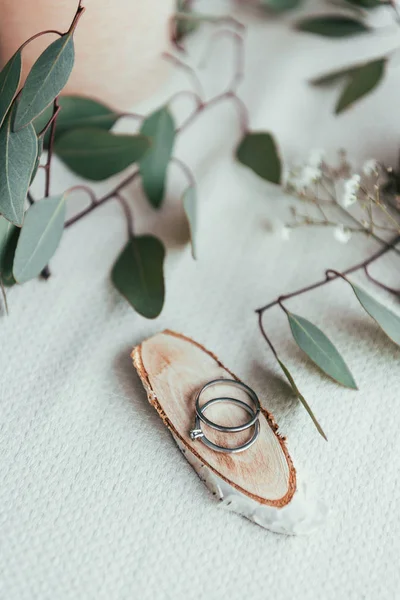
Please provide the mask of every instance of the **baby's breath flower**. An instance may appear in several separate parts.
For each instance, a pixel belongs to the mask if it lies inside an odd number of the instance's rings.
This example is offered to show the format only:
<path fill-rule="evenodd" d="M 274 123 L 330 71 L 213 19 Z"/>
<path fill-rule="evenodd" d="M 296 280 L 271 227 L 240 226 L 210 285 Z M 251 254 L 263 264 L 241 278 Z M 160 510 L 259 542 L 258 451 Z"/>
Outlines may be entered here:
<path fill-rule="evenodd" d="M 362 169 L 363 173 L 367 176 L 371 176 L 375 174 L 378 174 L 378 164 L 376 160 L 374 159 L 370 159 L 364 162 Z"/>
<path fill-rule="evenodd" d="M 313 183 L 320 181 L 322 177 L 322 172 L 320 168 L 310 165 L 306 165 L 302 170 L 298 179 L 298 184 L 303 188 L 310 186 Z"/>
<path fill-rule="evenodd" d="M 323 161 L 325 154 L 324 150 L 320 149 L 313 149 L 310 153 L 308 161 L 308 165 L 311 167 L 318 168 L 320 167 Z"/>
<path fill-rule="evenodd" d="M 352 234 L 349 230 L 345 228 L 343 224 L 340 224 L 335 227 L 333 232 L 334 234 L 335 239 L 341 243 L 347 243 L 350 239 Z"/>
<path fill-rule="evenodd" d="M 341 203 L 346 209 L 357 201 L 357 193 L 359 189 L 360 185 L 360 175 L 354 174 L 351 178 L 345 181 L 344 186 L 344 190 L 342 199 Z"/>

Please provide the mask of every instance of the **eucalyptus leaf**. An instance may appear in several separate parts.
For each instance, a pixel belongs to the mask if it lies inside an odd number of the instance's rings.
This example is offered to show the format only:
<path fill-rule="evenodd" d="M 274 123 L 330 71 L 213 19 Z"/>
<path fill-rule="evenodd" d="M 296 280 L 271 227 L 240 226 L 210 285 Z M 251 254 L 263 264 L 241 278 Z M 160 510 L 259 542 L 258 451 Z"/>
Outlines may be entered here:
<path fill-rule="evenodd" d="M 192 253 L 193 258 L 196 259 L 197 253 L 196 241 L 197 225 L 197 196 L 196 189 L 192 184 L 184 192 L 182 201 L 186 216 L 189 224 Z"/>
<path fill-rule="evenodd" d="M 73 67 L 74 61 L 74 44 L 72 31 L 59 38 L 49 45 L 34 64 L 27 78 L 18 101 L 14 124 L 14 130 L 16 131 L 24 127 L 33 121 L 58 95 L 64 87 L 67 82 Z"/>
<path fill-rule="evenodd" d="M 46 197 L 32 205 L 27 211 L 16 249 L 13 266 L 13 273 L 15 280 L 19 283 L 23 283 L 38 276 L 56 251 L 63 233 L 65 217 L 65 195 Z"/>
<path fill-rule="evenodd" d="M 155 236 L 145 235 L 130 239 L 117 260 L 112 270 L 112 280 L 115 286 L 138 313 L 147 318 L 156 318 L 160 313 L 163 306 L 165 293 L 163 267 L 165 252 L 163 244 Z"/>
<path fill-rule="evenodd" d="M 37 153 L 37 138 L 32 124 L 22 130 L 15 133 L 10 129 L 14 111 L 10 111 L 0 130 L 0 212 L 6 219 L 19 226 L 23 224 L 24 206 L 33 171 L 35 166 Z"/>
<path fill-rule="evenodd" d="M 343 359 L 336 348 L 325 334 L 316 326 L 306 319 L 289 312 L 287 314 L 292 333 L 295 340 L 298 345 L 318 367 L 333 379 L 339 383 L 352 389 L 357 389 L 357 386 L 351 373 Z"/>
<path fill-rule="evenodd" d="M 353 283 L 349 282 L 353 289 L 357 298 L 362 306 L 366 311 L 377 323 L 387 336 L 400 347 L 400 317 L 371 296 L 360 287 Z"/>
<path fill-rule="evenodd" d="M 31 177 L 30 185 L 31 185 L 35 178 L 40 164 L 40 161 L 43 150 L 44 144 L 44 139 L 45 135 L 42 135 L 37 138 L 37 154 L 35 163 L 33 171 Z"/>
<path fill-rule="evenodd" d="M 382 79 L 385 73 L 387 58 L 377 59 L 352 70 L 350 74 L 350 78 L 341 95 L 336 106 L 335 112 L 338 114 L 342 112 L 361 98 L 368 94 L 375 89 Z"/>
<path fill-rule="evenodd" d="M 324 15 L 326 16 L 311 17 L 300 21 L 296 24 L 296 28 L 300 31 L 315 34 L 326 37 L 331 37 L 336 38 L 347 37 L 364 33 L 371 29 L 361 21 L 352 17 L 333 15 Z"/>
<path fill-rule="evenodd" d="M 3 250 L 0 265 L 0 275 L 2 282 L 5 287 L 9 287 L 13 286 L 16 282 L 13 273 L 13 263 L 16 249 L 21 230 L 21 229 L 11 224 L 11 230 L 8 238 Z"/>
<path fill-rule="evenodd" d="M 55 135 L 56 140 L 60 138 L 65 132 L 75 129 L 93 127 L 108 130 L 112 127 L 119 118 L 119 114 L 100 102 L 88 98 L 77 96 L 60 96 L 58 103 L 60 107 L 60 111 L 57 117 Z M 53 111 L 52 107 L 48 107 L 34 122 L 35 129 L 38 134 L 42 131 L 51 118 Z M 47 133 L 44 148 L 48 147 L 49 132 Z"/>
<path fill-rule="evenodd" d="M 281 162 L 275 141 L 271 134 L 266 132 L 248 132 L 242 139 L 236 151 L 236 157 L 240 162 L 251 169 L 262 178 L 278 185 L 281 181 L 281 170 L 282 172 Z"/>
<path fill-rule="evenodd" d="M 21 52 L 17 51 L 10 59 L 0 73 L 0 128 L 10 107 L 19 85 L 22 65 L 21 56 Z"/>
<path fill-rule="evenodd" d="M 310 80 L 311 85 L 320 86 L 328 85 L 332 83 L 335 83 L 340 80 L 347 76 L 352 75 L 353 71 L 358 70 L 359 66 L 354 67 L 346 68 L 335 71 Z"/>
<path fill-rule="evenodd" d="M 116 134 L 97 128 L 89 128 L 70 131 L 61 136 L 56 142 L 54 148 L 56 153 L 71 170 L 85 178 L 93 180 L 102 180 L 118 173 L 142 158 L 150 146 L 150 140 L 142 135 L 128 135 Z"/>
<path fill-rule="evenodd" d="M 261 7 L 269 9 L 275 12 L 281 12 L 292 9 L 296 8 L 302 4 L 304 0 L 261 0 Z"/>
<path fill-rule="evenodd" d="M 380 0 L 346 0 L 348 3 L 360 8 L 369 9 L 375 8 L 383 5 L 384 3 Z"/>
<path fill-rule="evenodd" d="M 7 247 L 8 244 L 15 230 L 18 228 L 14 225 L 3 217 L 0 216 L 0 274 L 2 271 L 2 267 Z"/>
<path fill-rule="evenodd" d="M 177 11 L 176 24 L 176 30 L 175 32 L 176 40 L 180 41 L 183 38 L 196 30 L 199 26 L 201 22 L 200 20 L 190 18 L 191 13 L 192 9 L 189 3 L 184 0 L 177 0 L 176 13 Z M 179 19 L 179 14 L 181 16 Z"/>
<path fill-rule="evenodd" d="M 277 359 L 279 364 L 281 368 L 288 380 L 293 391 L 296 396 L 301 402 L 311 418 L 315 426 L 322 437 L 327 441 L 327 438 L 322 428 L 318 422 L 306 400 L 299 390 L 291 374 L 287 368 L 281 360 Z"/>
<path fill-rule="evenodd" d="M 163 107 L 149 116 L 144 122 L 141 128 L 141 134 L 151 139 L 151 148 L 142 159 L 140 162 L 140 170 L 143 188 L 146 195 L 150 203 L 156 208 L 160 207 L 163 200 L 165 189 L 165 184 L 167 169 L 172 153 L 175 135 L 175 126 L 173 118 L 168 108 Z"/>

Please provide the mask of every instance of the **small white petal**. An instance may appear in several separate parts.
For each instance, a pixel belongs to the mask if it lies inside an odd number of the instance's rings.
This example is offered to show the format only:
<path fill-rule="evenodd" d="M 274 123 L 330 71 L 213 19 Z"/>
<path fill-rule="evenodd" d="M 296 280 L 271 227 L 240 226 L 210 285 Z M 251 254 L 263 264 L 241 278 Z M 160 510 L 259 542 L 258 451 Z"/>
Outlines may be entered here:
<path fill-rule="evenodd" d="M 319 168 L 321 165 L 324 159 L 325 154 L 324 150 L 320 149 L 313 149 L 310 153 L 308 161 L 308 165 L 315 168 Z"/>
<path fill-rule="evenodd" d="M 300 175 L 298 179 L 298 183 L 304 188 L 320 180 L 322 176 L 322 172 L 319 168 L 311 166 L 305 166 L 302 170 Z"/>
<path fill-rule="evenodd" d="M 345 228 L 345 227 L 341 224 L 334 228 L 334 235 L 335 239 L 341 243 L 346 243 L 350 240 L 351 236 L 352 235 L 350 231 L 346 229 Z"/>
<path fill-rule="evenodd" d="M 374 159 L 368 159 L 363 165 L 362 169 L 363 173 L 367 176 L 371 176 L 375 174 L 378 174 L 378 164 L 376 160 Z"/>

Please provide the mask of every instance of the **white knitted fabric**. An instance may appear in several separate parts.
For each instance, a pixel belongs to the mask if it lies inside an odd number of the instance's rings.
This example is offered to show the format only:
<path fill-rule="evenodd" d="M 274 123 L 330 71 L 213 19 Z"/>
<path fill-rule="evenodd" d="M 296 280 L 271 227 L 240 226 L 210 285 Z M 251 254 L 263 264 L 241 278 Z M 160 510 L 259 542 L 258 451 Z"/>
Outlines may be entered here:
<path fill-rule="evenodd" d="M 51 265 L 52 277 L 48 282 L 35 281 L 9 292 L 10 316 L 0 319 L 0 599 L 8 600 L 195 600 L 199 598 L 301 600 L 391 600 L 400 594 L 399 554 L 400 548 L 399 421 L 400 352 L 365 314 L 346 285 L 340 281 L 290 302 L 290 308 L 319 325 L 335 342 L 351 368 L 361 391 L 344 390 L 325 378 L 297 351 L 284 319 L 277 309 L 265 315 L 265 325 L 328 435 L 328 444 L 319 436 L 302 406 L 292 396 L 258 330 L 254 309 L 281 294 L 320 278 L 326 267 L 344 269 L 377 248 L 359 237 L 342 247 L 329 231 L 298 230 L 287 243 L 267 232 L 266 221 L 273 216 L 287 217 L 290 203 L 276 188 L 262 183 L 231 159 L 238 132 L 234 109 L 225 103 L 209 112 L 178 143 L 177 154 L 189 163 L 199 183 L 199 261 L 193 262 L 186 242 L 187 228 L 178 195 L 184 182 L 176 168 L 171 169 L 168 196 L 160 212 L 150 209 L 135 186 L 126 193 L 134 209 L 136 231 L 159 234 L 169 249 L 166 264 L 167 297 L 164 312 L 155 322 L 139 317 L 110 285 L 109 270 L 125 241 L 126 229 L 118 204 L 110 203 L 67 231 Z M 290 538 L 273 534 L 218 506 L 181 454 L 148 401 L 128 356 L 133 345 L 164 327 L 178 330 L 204 344 L 256 391 L 282 427 L 295 463 L 313 475 L 332 512 L 326 526 L 309 537 Z M 279 21 L 267 24 L 251 23 L 247 39 L 246 77 L 241 94 L 250 108 L 252 128 L 273 130 L 287 159 L 302 158 L 314 146 L 333 152 L 344 145 L 358 163 L 371 156 L 394 163 L 399 143 L 399 71 L 394 68 L 377 92 L 338 119 L 331 114 L 337 90 L 312 90 L 305 79 L 355 59 L 373 56 L 394 45 L 393 39 L 382 35 L 335 42 L 294 33 Z M 203 77 L 210 94 L 222 86 L 230 64 L 227 39 L 222 41 Z M 388 256 L 371 270 L 387 281 L 399 270 L 397 256 Z M 62 190 L 77 180 L 56 162 L 52 190 Z M 164 97 L 185 84 L 185 77 L 177 75 Z M 201 38 L 190 42 L 196 57 L 200 56 Z M 95 188 L 109 190 L 110 181 Z"/>

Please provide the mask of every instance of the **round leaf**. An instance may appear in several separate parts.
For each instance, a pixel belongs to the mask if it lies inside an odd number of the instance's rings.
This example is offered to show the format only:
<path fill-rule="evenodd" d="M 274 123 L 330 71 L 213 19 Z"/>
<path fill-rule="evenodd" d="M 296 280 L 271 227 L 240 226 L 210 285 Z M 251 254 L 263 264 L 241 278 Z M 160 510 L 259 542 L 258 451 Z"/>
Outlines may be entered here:
<path fill-rule="evenodd" d="M 355 284 L 351 283 L 351 284 L 356 296 L 360 303 L 366 311 L 377 323 L 388 337 L 398 345 L 400 346 L 400 317 L 394 313 L 371 296 L 361 288 Z"/>
<path fill-rule="evenodd" d="M 156 208 L 161 206 L 165 190 L 165 184 L 167 169 L 172 153 L 175 135 L 175 125 L 171 114 L 168 109 L 164 107 L 150 115 L 144 122 L 141 128 L 141 133 L 145 136 L 151 138 L 151 148 L 146 154 L 140 162 L 140 170 L 143 188 L 146 195 L 150 203 Z"/>
<path fill-rule="evenodd" d="M 368 63 L 352 70 L 350 74 L 349 80 L 340 97 L 335 110 L 336 114 L 339 114 L 358 100 L 371 92 L 381 81 L 385 73 L 387 59 L 380 59 Z"/>
<path fill-rule="evenodd" d="M 108 130 L 113 126 L 119 117 L 119 115 L 103 104 L 88 98 L 76 96 L 60 96 L 58 103 L 61 109 L 58 115 L 56 123 L 55 139 L 59 139 L 61 135 L 70 130 L 81 128 L 93 127 Z M 50 106 L 34 121 L 35 130 L 39 134 L 44 128 L 51 118 L 53 110 Z M 49 133 L 46 136 L 44 147 L 47 149 Z"/>
<path fill-rule="evenodd" d="M 0 212 L 6 219 L 19 226 L 23 225 L 24 205 L 36 161 L 37 151 L 37 138 L 32 124 L 22 130 L 14 133 L 11 129 L 11 122 L 14 114 L 10 111 L 0 130 Z"/>
<path fill-rule="evenodd" d="M 130 238 L 115 264 L 112 271 L 112 280 L 115 286 L 138 313 L 147 318 L 156 318 L 162 310 L 165 294 L 163 268 L 165 253 L 164 247 L 160 240 L 149 235 Z"/>
<path fill-rule="evenodd" d="M 183 195 L 183 205 L 187 219 L 189 224 L 192 253 L 193 258 L 196 259 L 197 252 L 196 249 L 197 216 L 197 199 L 196 188 L 193 186 L 189 186 L 185 191 Z"/>
<path fill-rule="evenodd" d="M 31 206 L 27 212 L 19 238 L 14 260 L 13 269 L 14 278 L 19 283 L 23 283 L 39 275 L 57 249 L 64 229 L 65 211 L 65 195 L 59 195 L 42 199 Z"/>
<path fill-rule="evenodd" d="M 352 375 L 346 364 L 336 348 L 325 334 L 317 327 L 309 321 L 304 318 L 292 313 L 287 313 L 288 318 L 292 333 L 295 340 L 298 345 L 320 369 L 340 384 L 353 389 L 358 389 Z"/>
<path fill-rule="evenodd" d="M 236 151 L 237 158 L 241 163 L 250 168 L 258 175 L 262 178 L 273 183 L 279 184 L 281 181 L 281 162 L 275 141 L 270 133 L 262 132 L 249 132 L 242 139 Z"/>
<path fill-rule="evenodd" d="M 150 145 L 149 139 L 141 135 L 124 135 L 116 134 L 100 129 L 78 129 L 65 133 L 55 144 L 55 152 L 68 166 L 74 172 L 88 179 L 95 180 L 102 180 L 120 172 L 143 157 Z"/>
<path fill-rule="evenodd" d="M 18 101 L 14 124 L 14 130 L 18 130 L 24 127 L 39 115 L 58 95 L 64 87 L 67 82 L 74 63 L 74 45 L 72 33 L 69 33 L 52 42 L 39 57 L 33 66 L 27 78 Z"/>
<path fill-rule="evenodd" d="M 296 28 L 300 31 L 315 34 L 326 37 L 331 37 L 338 38 L 351 36 L 367 32 L 369 29 L 363 22 L 351 17 L 332 15 L 326 15 L 326 16 L 307 18 L 297 23 Z"/>
<path fill-rule="evenodd" d="M 1 126 L 10 107 L 13 99 L 18 89 L 20 78 L 22 64 L 21 57 L 21 52 L 17 51 L 10 59 L 0 73 L 0 126 Z"/>

